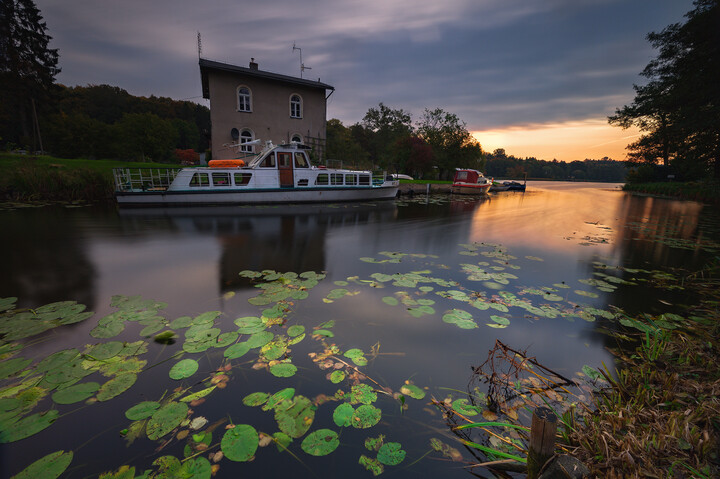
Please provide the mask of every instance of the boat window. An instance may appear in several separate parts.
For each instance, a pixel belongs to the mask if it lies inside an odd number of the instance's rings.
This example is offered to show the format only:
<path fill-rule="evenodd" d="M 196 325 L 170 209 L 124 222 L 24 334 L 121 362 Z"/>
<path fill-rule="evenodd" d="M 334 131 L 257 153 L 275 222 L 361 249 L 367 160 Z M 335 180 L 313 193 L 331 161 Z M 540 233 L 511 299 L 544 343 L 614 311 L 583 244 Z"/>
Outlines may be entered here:
<path fill-rule="evenodd" d="M 309 167 L 309 165 L 307 159 L 304 154 L 305 153 L 297 152 L 294 154 L 295 162 L 295 167 L 298 168 L 305 168 Z"/>
<path fill-rule="evenodd" d="M 275 166 L 275 155 L 274 153 L 270 153 L 262 162 L 259 166 L 259 167 L 264 168 L 274 168 Z"/>
<path fill-rule="evenodd" d="M 357 176 L 353 174 L 349 175 L 345 175 L 345 184 L 348 185 L 353 185 L 357 184 Z"/>
<path fill-rule="evenodd" d="M 248 184 L 251 178 L 252 174 L 250 173 L 234 173 L 234 181 L 236 186 L 243 186 Z"/>
<path fill-rule="evenodd" d="M 191 178 L 189 186 L 192 187 L 204 187 L 209 186 L 209 177 L 208 173 L 194 173 L 192 178 Z"/>
<path fill-rule="evenodd" d="M 358 180 L 359 185 L 369 185 L 370 183 L 370 175 L 359 175 L 359 182 Z"/>
<path fill-rule="evenodd" d="M 328 174 L 326 173 L 321 173 L 323 174 L 318 174 L 316 179 L 315 182 L 316 185 L 328 185 Z"/>
<path fill-rule="evenodd" d="M 212 172 L 212 181 L 214 186 L 230 186 L 230 174 L 227 172 Z"/>
<path fill-rule="evenodd" d="M 457 172 L 456 179 L 459 180 L 466 180 L 467 178 L 467 172 L 463 171 L 459 171 L 461 172 Z"/>
<path fill-rule="evenodd" d="M 292 154 L 287 152 L 279 152 L 277 153 L 278 159 L 278 163 L 280 167 L 282 167 L 287 168 L 292 166 Z"/>
<path fill-rule="evenodd" d="M 342 185 L 343 183 L 343 175 L 341 174 L 331 174 L 331 184 L 334 185 Z"/>
<path fill-rule="evenodd" d="M 297 186 L 308 186 L 308 179 L 301 179 L 299 180 L 298 181 Z"/>
<path fill-rule="evenodd" d="M 237 89 L 237 107 L 238 111 L 249 112 L 251 111 L 251 93 L 249 88 L 245 86 L 239 86 Z"/>

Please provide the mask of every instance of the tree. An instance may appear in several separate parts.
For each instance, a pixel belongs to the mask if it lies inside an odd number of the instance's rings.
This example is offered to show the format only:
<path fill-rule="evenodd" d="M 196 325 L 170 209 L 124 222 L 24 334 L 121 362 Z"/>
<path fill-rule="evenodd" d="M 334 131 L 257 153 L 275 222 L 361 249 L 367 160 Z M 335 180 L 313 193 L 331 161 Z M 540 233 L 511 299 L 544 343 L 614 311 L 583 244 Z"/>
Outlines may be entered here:
<path fill-rule="evenodd" d="M 377 108 L 370 108 L 362 120 L 362 125 L 369 135 L 369 142 L 367 145 L 368 150 L 372 159 L 384 167 L 392 166 L 393 161 L 391 151 L 395 143 L 399 140 L 411 135 L 413 131 L 410 114 L 401 109 L 398 110 L 389 108 L 381 102 Z"/>
<path fill-rule="evenodd" d="M 397 164 L 397 171 L 409 174 L 417 179 L 426 177 L 432 171 L 434 160 L 432 148 L 426 141 L 419 137 L 415 136 L 408 136 L 397 141 L 393 149 L 394 158 Z"/>
<path fill-rule="evenodd" d="M 418 135 L 431 146 L 433 153 L 441 178 L 448 178 L 452 176 L 452 171 L 458 167 L 484 169 L 484 155 L 480 144 L 468 131 L 465 124 L 455 114 L 447 113 L 442 109 L 438 108 L 431 111 L 426 108 L 417 128 Z"/>
<path fill-rule="evenodd" d="M 44 110 L 49 91 L 54 82 L 55 76 L 59 73 L 57 49 L 48 48 L 51 38 L 46 32 L 47 26 L 33 0 L 1 0 L 0 5 L 0 86 L 0 131 L 1 141 L 21 145 L 31 145 L 35 138 L 40 139 L 38 128 L 37 111 Z"/>
<path fill-rule="evenodd" d="M 326 158 L 336 160 L 346 161 L 358 167 L 367 167 L 368 154 L 360 145 L 353 136 L 351 130 L 345 127 L 339 119 L 332 119 L 327 122 L 326 132 L 327 136 Z"/>
<path fill-rule="evenodd" d="M 720 90 L 717 86 L 720 72 L 720 4 L 717 0 L 695 0 L 694 9 L 685 15 L 687 22 L 672 24 L 659 33 L 649 33 L 647 38 L 653 47 L 659 50 L 658 56 L 647 65 L 641 75 L 649 80 L 645 86 L 634 86 L 636 96 L 632 104 L 617 110 L 614 116 L 609 117 L 609 123 L 625 128 L 634 125 L 647 134 L 628 147 L 630 160 L 655 164 L 660 161 L 666 166 L 672 166 L 689 177 L 705 176 L 712 172 L 716 179 L 720 179 Z"/>
<path fill-rule="evenodd" d="M 162 119 L 153 113 L 131 113 L 124 115 L 122 119 L 114 125 L 118 133 L 118 142 L 124 150 L 116 153 L 118 157 L 130 158 L 143 161 L 168 161 L 172 159 L 174 152 L 173 148 L 177 140 L 177 133 L 170 120 Z"/>

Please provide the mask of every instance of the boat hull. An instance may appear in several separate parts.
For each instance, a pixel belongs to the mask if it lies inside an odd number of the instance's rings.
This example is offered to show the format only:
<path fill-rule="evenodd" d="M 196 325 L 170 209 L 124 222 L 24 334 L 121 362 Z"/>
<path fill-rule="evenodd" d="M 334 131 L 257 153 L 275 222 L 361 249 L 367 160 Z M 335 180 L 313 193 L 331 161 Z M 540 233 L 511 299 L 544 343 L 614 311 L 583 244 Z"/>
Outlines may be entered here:
<path fill-rule="evenodd" d="M 370 201 L 396 198 L 398 190 L 398 186 L 375 186 L 371 187 L 341 188 L 337 187 L 313 188 L 275 188 L 226 191 L 166 191 L 128 192 L 116 192 L 116 198 L 119 205 L 124 206 L 165 206 L 263 204 L 296 203 L 320 203 L 354 201 Z"/>
<path fill-rule="evenodd" d="M 451 193 L 455 194 L 468 195 L 487 195 L 491 185 L 487 184 L 481 185 L 470 185 L 472 186 L 464 185 L 453 185 L 451 188 Z"/>

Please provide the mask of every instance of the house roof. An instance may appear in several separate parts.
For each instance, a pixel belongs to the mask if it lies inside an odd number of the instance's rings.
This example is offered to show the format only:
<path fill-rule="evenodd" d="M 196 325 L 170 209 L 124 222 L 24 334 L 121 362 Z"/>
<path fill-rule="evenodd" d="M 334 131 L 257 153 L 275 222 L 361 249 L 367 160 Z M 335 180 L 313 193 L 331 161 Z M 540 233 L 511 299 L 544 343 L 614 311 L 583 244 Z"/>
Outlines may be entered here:
<path fill-rule="evenodd" d="M 211 71 L 220 71 L 245 75 L 263 79 L 301 86 L 326 90 L 334 90 L 333 86 L 317 81 L 309 80 L 260 70 L 253 68 L 243 67 L 200 58 L 199 62 L 201 77 L 203 98 L 209 99 L 209 92 L 208 73 Z"/>

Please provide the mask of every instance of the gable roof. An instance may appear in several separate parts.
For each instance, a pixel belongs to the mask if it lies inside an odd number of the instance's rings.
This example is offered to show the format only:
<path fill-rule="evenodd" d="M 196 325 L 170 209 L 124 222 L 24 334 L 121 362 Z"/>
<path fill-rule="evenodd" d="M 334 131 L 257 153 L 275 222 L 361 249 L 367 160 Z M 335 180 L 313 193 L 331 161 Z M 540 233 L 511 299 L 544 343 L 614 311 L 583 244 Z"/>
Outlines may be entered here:
<path fill-rule="evenodd" d="M 244 75 L 289 84 L 326 90 L 334 90 L 333 86 L 317 81 L 310 80 L 259 70 L 254 68 L 242 67 L 201 58 L 199 61 L 201 76 L 203 98 L 209 99 L 209 90 L 208 73 L 211 71 L 219 71 Z"/>

